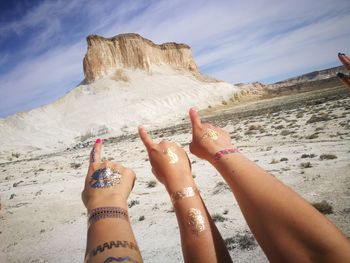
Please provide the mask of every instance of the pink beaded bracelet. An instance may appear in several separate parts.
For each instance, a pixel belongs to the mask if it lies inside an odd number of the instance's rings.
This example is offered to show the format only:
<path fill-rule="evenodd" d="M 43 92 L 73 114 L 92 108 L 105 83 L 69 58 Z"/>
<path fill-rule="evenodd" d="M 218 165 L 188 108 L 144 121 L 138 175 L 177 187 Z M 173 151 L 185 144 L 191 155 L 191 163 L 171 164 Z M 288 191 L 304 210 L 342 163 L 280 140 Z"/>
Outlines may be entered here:
<path fill-rule="evenodd" d="M 218 151 L 214 156 L 214 158 L 216 161 L 220 160 L 222 156 L 233 153 L 238 153 L 240 152 L 239 149 L 235 148 L 230 148 L 232 149 L 226 149 Z"/>

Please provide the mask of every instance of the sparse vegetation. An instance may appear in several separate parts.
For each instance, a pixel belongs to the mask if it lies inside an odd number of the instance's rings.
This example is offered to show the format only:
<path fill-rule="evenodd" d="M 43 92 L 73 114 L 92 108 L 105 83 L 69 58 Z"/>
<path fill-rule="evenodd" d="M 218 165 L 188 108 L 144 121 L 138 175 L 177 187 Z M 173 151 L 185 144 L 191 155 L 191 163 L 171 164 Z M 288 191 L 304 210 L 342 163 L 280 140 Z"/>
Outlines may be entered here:
<path fill-rule="evenodd" d="M 307 139 L 313 139 L 318 138 L 318 133 L 313 133 L 315 134 L 312 134 L 308 136 L 304 137 Z"/>
<path fill-rule="evenodd" d="M 321 155 L 320 156 L 320 160 L 326 160 L 337 159 L 337 156 L 333 154 L 323 154 Z"/>
<path fill-rule="evenodd" d="M 261 129 L 261 125 L 250 125 L 248 129 L 251 130 L 260 130 Z"/>
<path fill-rule="evenodd" d="M 313 158 L 317 156 L 314 154 L 303 154 L 302 153 L 301 158 Z"/>
<path fill-rule="evenodd" d="M 319 122 L 323 121 L 327 121 L 331 119 L 328 114 L 324 113 L 322 114 L 318 115 L 320 116 L 312 115 L 311 118 L 305 123 L 307 124 Z"/>
<path fill-rule="evenodd" d="M 147 183 L 147 188 L 154 188 L 157 184 L 158 183 L 154 180 L 152 180 Z"/>
<path fill-rule="evenodd" d="M 237 234 L 234 236 L 230 238 L 225 239 L 225 243 L 228 249 L 228 250 L 232 250 L 236 248 L 237 247 L 242 250 L 250 250 L 254 249 L 257 245 L 257 244 L 253 235 L 249 233 L 244 233 L 246 234 Z"/>
<path fill-rule="evenodd" d="M 70 163 L 70 167 L 74 169 L 76 169 L 80 168 L 82 164 L 78 163 Z"/>
<path fill-rule="evenodd" d="M 18 159 L 20 157 L 20 153 L 16 152 L 18 153 L 12 153 L 11 156 Z"/>
<path fill-rule="evenodd" d="M 228 190 L 230 189 L 226 183 L 221 181 L 222 182 L 218 182 L 214 188 L 213 194 L 215 195 L 224 191 L 224 190 Z"/>
<path fill-rule="evenodd" d="M 312 166 L 313 165 L 309 162 L 302 162 L 300 165 L 301 168 L 311 168 Z"/>
<path fill-rule="evenodd" d="M 320 212 L 324 214 L 333 214 L 333 208 L 331 204 L 330 204 L 325 200 L 324 200 L 321 202 L 312 203 L 313 206 Z"/>
<path fill-rule="evenodd" d="M 138 220 L 141 221 L 145 220 L 145 216 L 143 215 L 141 216 L 140 216 Z"/>
<path fill-rule="evenodd" d="M 286 161 L 288 161 L 288 158 L 284 157 L 283 156 L 280 160 L 281 162 Z"/>
<path fill-rule="evenodd" d="M 131 200 L 130 202 L 129 200 L 128 207 L 130 208 L 140 203 L 139 202 L 138 200 Z"/>
<path fill-rule="evenodd" d="M 213 214 L 212 217 L 213 221 L 216 222 L 223 222 L 227 220 L 226 218 L 217 213 L 215 214 Z"/>
<path fill-rule="evenodd" d="M 282 130 L 280 134 L 280 135 L 285 136 L 286 136 L 292 133 L 292 131 L 288 130 Z"/>

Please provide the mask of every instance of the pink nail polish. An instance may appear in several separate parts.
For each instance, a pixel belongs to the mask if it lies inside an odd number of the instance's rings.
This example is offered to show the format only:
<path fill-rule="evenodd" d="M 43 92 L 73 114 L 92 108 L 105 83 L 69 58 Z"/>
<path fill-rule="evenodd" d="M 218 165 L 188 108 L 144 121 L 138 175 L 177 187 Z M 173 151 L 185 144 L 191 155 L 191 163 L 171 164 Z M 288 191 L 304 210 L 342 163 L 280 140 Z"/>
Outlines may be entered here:
<path fill-rule="evenodd" d="M 99 139 L 96 139 L 95 143 L 97 144 L 102 143 L 102 139 L 98 138 Z"/>

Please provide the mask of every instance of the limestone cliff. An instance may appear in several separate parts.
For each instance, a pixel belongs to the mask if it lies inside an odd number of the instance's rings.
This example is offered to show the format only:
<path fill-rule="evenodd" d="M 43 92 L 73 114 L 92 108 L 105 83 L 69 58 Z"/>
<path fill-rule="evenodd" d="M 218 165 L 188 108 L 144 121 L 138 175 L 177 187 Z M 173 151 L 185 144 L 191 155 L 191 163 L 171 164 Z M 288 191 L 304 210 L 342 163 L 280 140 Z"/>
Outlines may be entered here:
<path fill-rule="evenodd" d="M 88 49 L 83 61 L 84 74 L 86 83 L 90 83 L 107 75 L 113 74 L 119 70 L 124 68 L 137 69 L 141 69 L 149 72 L 152 65 L 160 65 L 164 64 L 169 65 L 177 69 L 182 69 L 197 74 L 198 70 L 197 66 L 192 56 L 191 50 L 189 46 L 185 44 L 171 43 L 166 43 L 158 45 L 147 39 L 137 34 L 130 33 L 128 34 L 123 34 L 110 38 L 106 38 L 95 35 L 91 35 L 87 37 Z"/>

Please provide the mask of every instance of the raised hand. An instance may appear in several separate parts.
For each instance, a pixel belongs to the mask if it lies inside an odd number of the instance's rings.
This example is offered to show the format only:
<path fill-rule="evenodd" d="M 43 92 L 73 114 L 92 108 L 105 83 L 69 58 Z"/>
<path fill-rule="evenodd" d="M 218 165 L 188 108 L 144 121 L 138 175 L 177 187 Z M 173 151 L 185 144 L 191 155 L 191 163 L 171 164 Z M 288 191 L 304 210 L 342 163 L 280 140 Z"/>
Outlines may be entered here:
<path fill-rule="evenodd" d="M 208 123 L 202 123 L 196 109 L 191 108 L 189 112 L 190 119 L 192 124 L 192 141 L 190 144 L 190 152 L 200 158 L 212 162 L 214 159 L 215 154 L 222 150 L 227 149 L 231 149 L 235 147 L 231 144 L 231 139 L 229 133 L 222 129 L 214 126 Z"/>
<path fill-rule="evenodd" d="M 82 199 L 87 209 L 90 210 L 97 207 L 114 205 L 116 201 L 126 202 L 129 195 L 133 187 L 136 177 L 134 171 L 115 162 L 107 161 L 101 162 L 102 139 L 97 139 L 90 153 L 90 162 L 87 175 L 85 181 L 85 186 L 82 195 Z"/>
<path fill-rule="evenodd" d="M 339 59 L 342 63 L 346 69 L 350 71 L 350 58 L 343 53 L 338 53 L 338 57 Z M 337 75 L 338 77 L 343 83 L 345 85 L 350 89 L 350 76 L 342 73 L 338 73 Z"/>
<path fill-rule="evenodd" d="M 138 130 L 141 139 L 147 150 L 152 168 L 153 173 L 159 181 L 165 185 L 168 190 L 175 189 L 178 187 L 181 187 L 181 184 L 186 185 L 192 185 L 193 181 L 190 164 L 188 157 L 184 149 L 177 144 L 171 141 L 163 140 L 158 144 L 153 142 L 152 138 L 147 132 L 143 126 L 140 126 Z"/>

